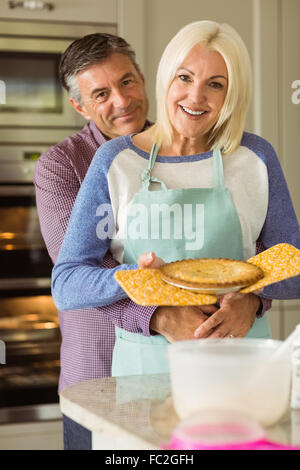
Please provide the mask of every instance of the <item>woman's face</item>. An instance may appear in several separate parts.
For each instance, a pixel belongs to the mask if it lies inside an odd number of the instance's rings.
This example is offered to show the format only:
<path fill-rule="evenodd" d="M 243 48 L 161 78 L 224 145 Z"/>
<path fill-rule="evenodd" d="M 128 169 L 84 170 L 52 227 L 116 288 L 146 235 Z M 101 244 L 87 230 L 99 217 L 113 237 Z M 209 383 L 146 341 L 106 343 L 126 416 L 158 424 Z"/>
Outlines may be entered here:
<path fill-rule="evenodd" d="M 191 50 L 179 67 L 169 89 L 168 94 L 167 103 L 169 115 L 172 125 L 179 137 L 207 142 L 208 138 L 208 134 L 217 121 L 226 96 L 228 85 L 228 74 L 225 62 L 221 55 L 215 51 L 211 51 L 200 45 L 196 45 Z"/>

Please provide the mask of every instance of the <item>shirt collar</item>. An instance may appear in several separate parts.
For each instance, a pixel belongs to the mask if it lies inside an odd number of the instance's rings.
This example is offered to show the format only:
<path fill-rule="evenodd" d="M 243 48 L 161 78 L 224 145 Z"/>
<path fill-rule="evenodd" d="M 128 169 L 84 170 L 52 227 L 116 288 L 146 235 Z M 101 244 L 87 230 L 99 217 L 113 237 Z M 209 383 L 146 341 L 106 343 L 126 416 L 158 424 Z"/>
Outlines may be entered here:
<path fill-rule="evenodd" d="M 107 141 L 111 139 L 109 138 L 103 134 L 102 133 L 98 128 L 95 123 L 95 122 L 91 120 L 89 123 L 89 126 L 92 133 L 99 146 L 106 142 Z M 152 123 L 151 122 L 147 120 L 143 129 L 144 130 L 148 127 L 152 125 Z"/>
<path fill-rule="evenodd" d="M 111 140 L 104 135 L 103 135 L 96 125 L 94 121 L 90 121 L 89 124 L 90 130 L 93 135 L 95 139 L 99 145 L 100 146 L 107 141 L 109 140 Z"/>

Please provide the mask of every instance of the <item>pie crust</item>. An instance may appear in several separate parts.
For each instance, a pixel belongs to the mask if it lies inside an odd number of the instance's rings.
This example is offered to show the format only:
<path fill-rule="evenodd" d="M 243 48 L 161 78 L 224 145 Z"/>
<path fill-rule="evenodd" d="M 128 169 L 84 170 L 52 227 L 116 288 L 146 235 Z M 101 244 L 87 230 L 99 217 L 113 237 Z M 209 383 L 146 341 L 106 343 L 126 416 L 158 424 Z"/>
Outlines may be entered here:
<path fill-rule="evenodd" d="M 164 281 L 174 283 L 180 283 L 181 286 L 200 288 L 200 287 L 223 288 L 238 286 L 244 287 L 253 284 L 264 277 L 264 272 L 260 267 L 245 261 L 218 258 L 212 259 L 200 258 L 202 259 L 191 259 L 167 263 L 160 268 L 161 276 Z"/>

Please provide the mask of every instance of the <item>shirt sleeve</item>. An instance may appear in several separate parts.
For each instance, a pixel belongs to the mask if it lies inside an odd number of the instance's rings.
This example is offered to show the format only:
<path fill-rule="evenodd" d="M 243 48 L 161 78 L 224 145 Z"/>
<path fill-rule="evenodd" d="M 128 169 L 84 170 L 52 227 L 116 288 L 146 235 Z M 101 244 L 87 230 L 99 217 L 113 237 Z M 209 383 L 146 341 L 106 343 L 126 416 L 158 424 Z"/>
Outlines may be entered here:
<path fill-rule="evenodd" d="M 288 243 L 300 249 L 300 234 L 299 225 L 285 178 L 279 161 L 275 151 L 270 144 L 264 141 L 264 147 L 262 151 L 264 154 L 264 159 L 267 166 L 269 189 L 269 198 L 267 215 L 259 238 L 265 249 L 280 243 Z M 262 297 L 270 299 L 293 299 L 300 298 L 300 275 L 268 286 L 263 290 Z"/>
<path fill-rule="evenodd" d="M 50 150 L 38 159 L 35 169 L 34 180 L 36 195 L 36 202 L 41 230 L 49 254 L 54 264 L 57 259 L 60 247 L 62 243 L 76 196 L 80 188 L 80 183 L 76 174 L 72 166 L 61 162 L 63 156 L 59 150 Z"/>
<path fill-rule="evenodd" d="M 78 193 L 73 207 L 68 226 L 57 260 L 52 272 L 52 296 L 57 307 L 61 310 L 66 310 L 108 305 L 127 297 L 124 291 L 114 279 L 115 272 L 121 269 L 136 269 L 136 265 L 123 264 L 110 269 L 102 268 L 103 257 L 110 248 L 110 242 L 114 232 L 114 218 L 106 175 L 110 165 L 105 166 L 106 161 L 110 157 L 105 158 L 106 154 L 103 150 L 110 142 L 106 142 L 96 153 L 93 159 Z"/>
<path fill-rule="evenodd" d="M 36 195 L 36 202 L 42 234 L 50 257 L 55 264 L 60 248 L 62 244 L 75 200 L 80 188 L 80 181 L 74 169 L 65 157 L 62 150 L 52 148 L 40 157 L 36 164 L 35 171 L 34 180 Z M 127 296 L 127 298 L 103 307 L 95 306 L 101 313 L 105 312 L 114 324 L 130 331 L 149 335 L 149 325 L 151 317 L 157 307 L 149 307 L 139 306 L 132 301 Z M 113 258 L 109 250 L 103 258 L 103 268 L 112 269 L 120 264 Z"/>

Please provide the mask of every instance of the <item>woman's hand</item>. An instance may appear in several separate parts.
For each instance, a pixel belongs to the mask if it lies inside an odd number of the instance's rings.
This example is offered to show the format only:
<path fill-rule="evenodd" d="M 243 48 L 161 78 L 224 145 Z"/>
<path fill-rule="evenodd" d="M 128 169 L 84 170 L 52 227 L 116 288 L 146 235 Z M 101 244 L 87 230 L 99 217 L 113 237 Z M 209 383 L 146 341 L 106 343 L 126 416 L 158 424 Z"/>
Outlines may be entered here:
<path fill-rule="evenodd" d="M 147 268 L 151 269 L 155 269 L 160 267 L 166 263 L 160 258 L 156 256 L 154 252 L 147 252 L 139 256 L 138 261 L 138 267 L 146 269 Z"/>
<path fill-rule="evenodd" d="M 195 338 L 204 338 L 208 337 L 212 338 L 225 337 L 244 337 L 253 325 L 260 302 L 259 297 L 253 294 L 244 294 L 231 292 L 223 295 L 218 300 L 220 308 L 195 330 L 194 334 Z"/>

